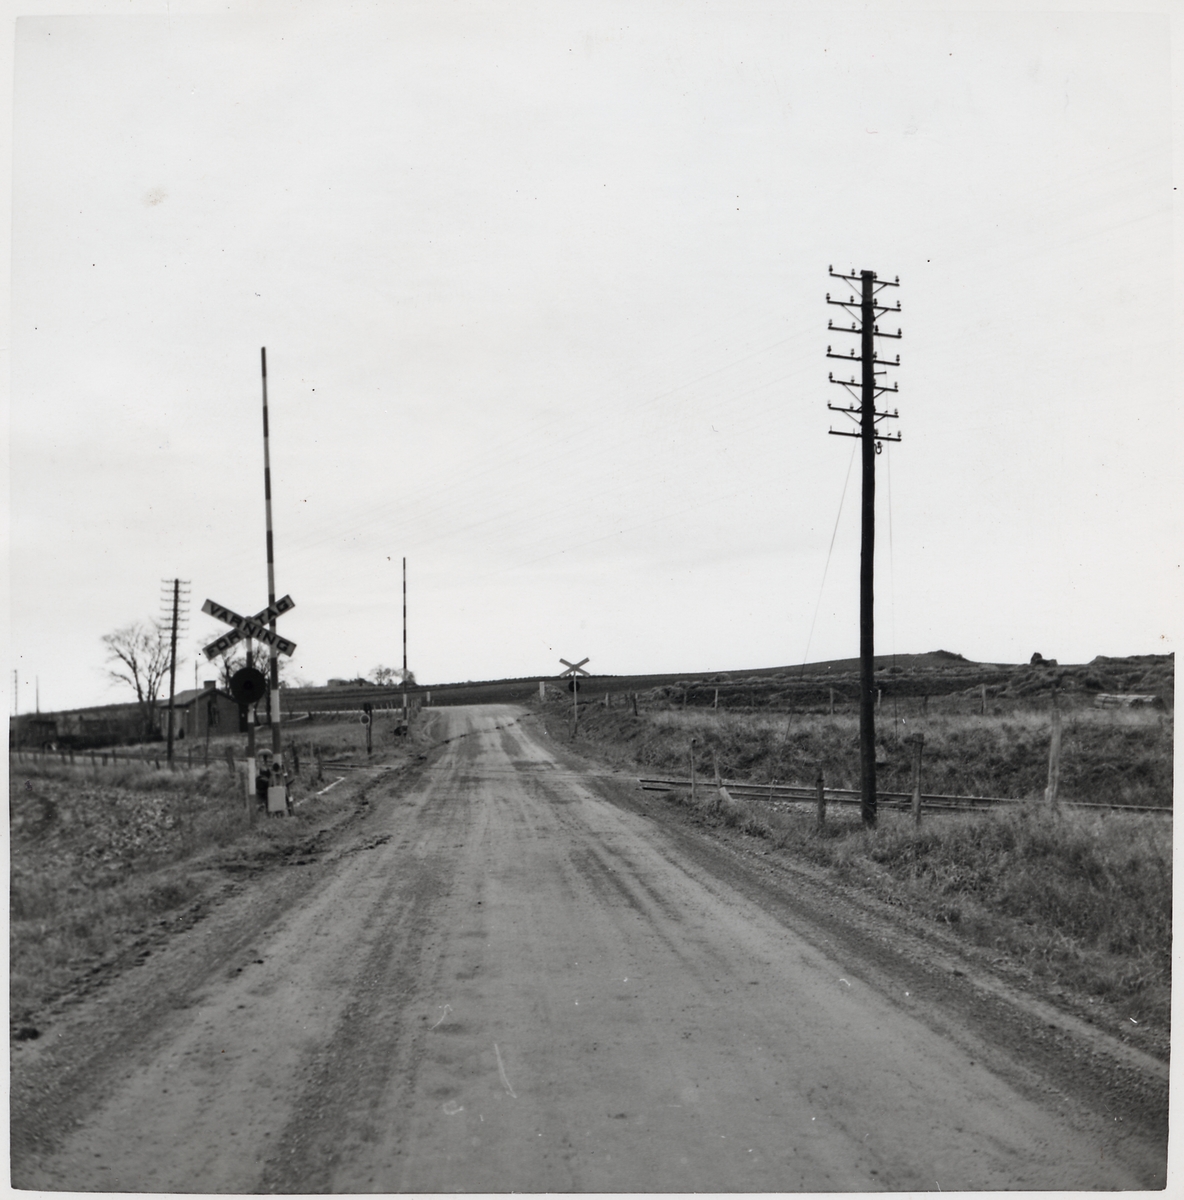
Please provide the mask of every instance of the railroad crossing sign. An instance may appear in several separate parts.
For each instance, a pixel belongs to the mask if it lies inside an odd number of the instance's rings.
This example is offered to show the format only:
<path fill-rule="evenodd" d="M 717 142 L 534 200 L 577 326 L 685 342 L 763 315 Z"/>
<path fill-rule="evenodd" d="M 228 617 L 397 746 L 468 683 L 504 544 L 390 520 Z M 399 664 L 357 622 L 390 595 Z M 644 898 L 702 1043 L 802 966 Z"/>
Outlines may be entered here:
<path fill-rule="evenodd" d="M 296 606 L 289 594 L 252 617 L 244 617 L 208 599 L 203 604 L 202 611 L 232 626 L 231 631 L 204 648 L 203 652 L 209 660 L 227 652 L 232 646 L 245 638 L 253 638 L 269 648 L 273 647 L 278 653 L 292 656 L 297 644 L 271 632 L 266 624 Z"/>
<path fill-rule="evenodd" d="M 590 673 L 583 669 L 583 664 L 587 663 L 590 659 L 586 657 L 578 663 L 573 664 L 562 658 L 559 661 L 568 669 L 560 673 L 559 678 L 574 678 L 578 676 L 590 676 Z"/>

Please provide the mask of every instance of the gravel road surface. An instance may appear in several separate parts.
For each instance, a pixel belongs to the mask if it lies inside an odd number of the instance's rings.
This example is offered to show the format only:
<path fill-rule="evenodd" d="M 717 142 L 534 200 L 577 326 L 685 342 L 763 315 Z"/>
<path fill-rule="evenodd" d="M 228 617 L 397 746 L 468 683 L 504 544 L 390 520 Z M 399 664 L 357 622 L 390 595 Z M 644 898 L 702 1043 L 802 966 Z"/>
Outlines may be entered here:
<path fill-rule="evenodd" d="M 417 772 L 373 782 L 368 811 L 319 854 L 222 902 L 207 918 L 25 1051 L 14 1076 L 13 1184 L 22 1188 L 170 1192 L 836 1191 L 1162 1188 L 1164 1150 L 1158 1135 L 1063 1090 L 1022 1045 L 989 1045 L 938 995 L 912 997 L 908 977 L 843 952 L 835 940 L 807 934 L 751 881 L 740 888 L 708 850 L 691 853 L 691 837 L 626 804 L 546 739 L 520 708 L 490 706 L 436 711 L 437 745 Z M 1127 1071 L 1156 1072 L 1127 1058 Z"/>

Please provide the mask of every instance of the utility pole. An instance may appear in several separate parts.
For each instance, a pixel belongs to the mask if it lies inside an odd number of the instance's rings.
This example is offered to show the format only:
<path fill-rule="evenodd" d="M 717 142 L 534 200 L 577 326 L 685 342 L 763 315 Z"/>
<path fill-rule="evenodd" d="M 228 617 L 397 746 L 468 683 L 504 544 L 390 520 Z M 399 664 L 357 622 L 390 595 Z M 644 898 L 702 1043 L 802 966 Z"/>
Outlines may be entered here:
<path fill-rule="evenodd" d="M 828 320 L 828 331 L 860 337 L 859 355 L 853 347 L 846 356 L 827 348 L 827 357 L 861 363 L 861 381 L 836 379 L 831 371 L 829 381 L 845 388 L 853 399 L 859 398 L 859 407 L 827 405 L 830 410 L 844 413 L 856 421 L 859 430 L 828 430 L 831 434 L 861 438 L 862 450 L 862 506 L 860 576 L 860 721 L 861 817 L 866 827 L 875 826 L 877 813 L 874 714 L 874 556 L 875 534 L 875 456 L 881 452 L 883 441 L 901 441 L 900 433 L 891 434 L 877 430 L 878 421 L 898 418 L 898 410 L 880 412 L 875 407 L 876 398 L 886 393 L 897 393 L 897 383 L 876 382 L 889 368 L 900 367 L 899 353 L 894 362 L 880 359 L 875 350 L 875 338 L 902 338 L 901 329 L 894 334 L 879 330 L 876 321 L 880 314 L 900 311 L 899 300 L 894 308 L 877 303 L 876 297 L 885 287 L 899 287 L 899 277 L 893 281 L 879 280 L 874 272 L 865 270 L 844 275 L 829 268 L 829 276 L 861 286 L 859 298 L 851 294 L 846 302 L 826 294 L 826 303 L 842 307 L 857 320 L 844 330 Z"/>
<path fill-rule="evenodd" d="M 174 709 L 176 666 L 176 656 L 179 622 L 185 618 L 180 613 L 183 596 L 182 588 L 189 582 L 176 579 L 162 581 L 167 590 L 162 596 L 162 604 L 166 605 L 166 618 L 170 634 L 170 658 L 169 697 L 167 713 L 167 761 L 171 770 L 174 759 Z"/>

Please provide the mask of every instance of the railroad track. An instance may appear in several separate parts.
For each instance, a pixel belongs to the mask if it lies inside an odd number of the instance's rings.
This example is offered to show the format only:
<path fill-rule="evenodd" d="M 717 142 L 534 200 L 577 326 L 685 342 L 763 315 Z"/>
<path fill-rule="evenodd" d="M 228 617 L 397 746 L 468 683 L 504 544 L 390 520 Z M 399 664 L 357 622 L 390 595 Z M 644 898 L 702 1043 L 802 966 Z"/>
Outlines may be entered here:
<path fill-rule="evenodd" d="M 719 786 L 738 799 L 762 801 L 789 801 L 812 802 L 817 800 L 817 786 L 782 784 L 756 784 L 749 782 L 721 780 Z M 1024 804 L 1023 800 L 1008 797 L 968 796 L 921 793 L 922 808 L 927 810 L 967 812 L 985 811 L 998 806 L 1014 806 Z M 1113 803 L 1059 801 L 1064 807 L 1158 814 L 1172 816 L 1172 807 Z M 691 788 L 691 779 L 642 778 L 637 781 L 646 791 L 667 791 Z M 823 792 L 825 802 L 840 804 L 858 804 L 862 801 L 859 790 L 824 787 Z M 912 792 L 877 791 L 877 801 L 888 808 L 908 808 L 912 802 Z M 717 787 L 713 779 L 696 780 L 696 786 Z"/>

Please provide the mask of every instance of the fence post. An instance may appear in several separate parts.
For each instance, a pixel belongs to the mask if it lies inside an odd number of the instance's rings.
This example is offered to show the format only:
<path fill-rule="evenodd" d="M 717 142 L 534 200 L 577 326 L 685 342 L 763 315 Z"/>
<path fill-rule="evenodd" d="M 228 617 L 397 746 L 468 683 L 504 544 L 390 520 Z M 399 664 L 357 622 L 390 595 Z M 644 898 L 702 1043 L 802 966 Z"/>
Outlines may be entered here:
<path fill-rule="evenodd" d="M 690 774 L 690 790 L 692 807 L 696 802 L 696 787 L 695 756 L 694 752 L 697 741 L 697 738 L 692 738 L 690 742 L 689 758 Z"/>
<path fill-rule="evenodd" d="M 981 715 L 986 715 L 987 709 L 987 686 L 985 683 L 981 685 Z"/>
<path fill-rule="evenodd" d="M 921 823 L 921 772 L 922 750 L 924 742 L 924 735 L 919 733 L 906 737 L 905 742 L 913 746 L 913 778 L 914 786 L 912 800 L 912 812 L 915 826 L 919 827 Z"/>
<path fill-rule="evenodd" d="M 818 830 L 822 831 L 825 827 L 825 810 L 824 777 L 822 762 L 820 761 L 817 768 L 816 785 L 816 821 Z"/>
<path fill-rule="evenodd" d="M 1051 806 L 1056 806 L 1059 784 L 1059 766 L 1061 743 L 1061 713 L 1059 705 L 1058 691 L 1054 685 L 1052 693 L 1052 713 L 1048 783 L 1045 795 L 1046 802 Z"/>
<path fill-rule="evenodd" d="M 633 692 L 631 695 L 632 703 L 632 709 L 634 717 L 638 716 L 638 706 L 637 693 Z"/>

